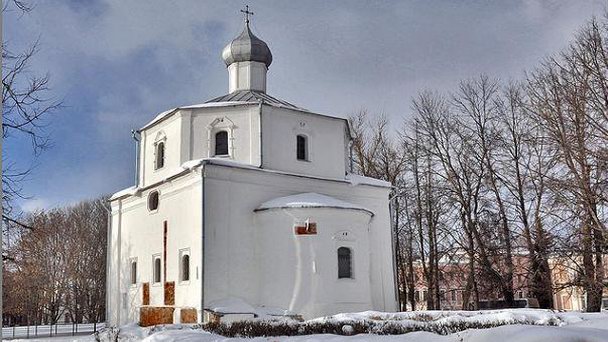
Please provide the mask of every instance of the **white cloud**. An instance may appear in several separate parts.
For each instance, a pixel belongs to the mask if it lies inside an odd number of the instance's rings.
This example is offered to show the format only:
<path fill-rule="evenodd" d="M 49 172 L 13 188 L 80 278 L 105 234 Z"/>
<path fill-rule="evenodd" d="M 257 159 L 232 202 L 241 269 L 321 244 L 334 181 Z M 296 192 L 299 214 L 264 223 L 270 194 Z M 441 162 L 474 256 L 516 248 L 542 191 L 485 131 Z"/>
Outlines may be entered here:
<path fill-rule="evenodd" d="M 39 210 L 43 210 L 48 208 L 51 206 L 51 202 L 45 199 L 41 198 L 33 198 L 35 199 L 31 199 L 27 200 L 20 204 L 21 210 L 25 212 L 33 212 Z"/>

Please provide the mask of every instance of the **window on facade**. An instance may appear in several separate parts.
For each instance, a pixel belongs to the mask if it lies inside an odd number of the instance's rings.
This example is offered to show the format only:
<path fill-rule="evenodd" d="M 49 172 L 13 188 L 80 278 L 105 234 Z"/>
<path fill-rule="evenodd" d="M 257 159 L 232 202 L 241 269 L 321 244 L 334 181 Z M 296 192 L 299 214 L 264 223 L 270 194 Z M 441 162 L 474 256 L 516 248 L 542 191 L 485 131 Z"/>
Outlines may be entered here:
<path fill-rule="evenodd" d="M 159 257 L 154 257 L 153 262 L 153 282 L 156 283 L 160 283 L 161 281 L 161 258 Z"/>
<path fill-rule="evenodd" d="M 151 211 L 157 210 L 159 205 L 159 195 L 158 191 L 152 191 L 148 196 L 148 209 Z"/>
<path fill-rule="evenodd" d="M 300 160 L 307 161 L 308 159 L 308 140 L 306 136 L 302 135 L 297 135 L 296 140 L 296 151 L 297 159 Z"/>
<path fill-rule="evenodd" d="M 190 275 L 190 262 L 188 253 L 181 256 L 181 281 L 189 281 Z"/>
<path fill-rule="evenodd" d="M 352 259 L 351 250 L 346 247 L 339 247 L 338 250 L 338 279 L 347 278 L 352 278 Z"/>
<path fill-rule="evenodd" d="M 451 290 L 451 301 L 456 301 L 456 290 Z"/>
<path fill-rule="evenodd" d="M 228 132 L 224 131 L 220 131 L 215 134 L 215 155 L 218 156 L 227 155 L 229 154 L 228 143 Z"/>
<path fill-rule="evenodd" d="M 165 157 L 165 144 L 164 142 L 160 142 L 156 144 L 155 169 L 159 169 L 164 167 Z"/>
<path fill-rule="evenodd" d="M 131 284 L 133 284 L 133 285 L 137 283 L 137 262 L 138 261 L 135 260 L 131 261 L 131 265 L 130 276 Z"/>

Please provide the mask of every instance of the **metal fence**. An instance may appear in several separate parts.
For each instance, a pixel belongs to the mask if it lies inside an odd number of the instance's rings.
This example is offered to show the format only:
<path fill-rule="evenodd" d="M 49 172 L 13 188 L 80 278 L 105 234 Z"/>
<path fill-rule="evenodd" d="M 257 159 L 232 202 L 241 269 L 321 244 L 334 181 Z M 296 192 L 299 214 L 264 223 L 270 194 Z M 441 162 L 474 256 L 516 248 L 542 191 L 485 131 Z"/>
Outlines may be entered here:
<path fill-rule="evenodd" d="M 68 336 L 83 335 L 92 334 L 104 328 L 105 328 L 105 323 L 82 323 L 78 324 L 74 323 L 63 323 L 65 324 L 47 325 L 19 326 L 7 327 L 2 327 L 2 339 L 25 339 L 39 337 Z"/>

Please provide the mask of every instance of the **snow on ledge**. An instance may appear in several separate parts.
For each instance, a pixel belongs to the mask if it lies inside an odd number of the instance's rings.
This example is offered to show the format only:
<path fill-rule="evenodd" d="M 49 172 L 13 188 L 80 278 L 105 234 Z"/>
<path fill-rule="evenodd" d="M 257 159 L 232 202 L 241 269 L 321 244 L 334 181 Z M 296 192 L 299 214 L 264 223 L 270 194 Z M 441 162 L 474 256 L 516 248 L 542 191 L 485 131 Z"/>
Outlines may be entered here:
<path fill-rule="evenodd" d="M 132 186 L 125 189 L 119 191 L 115 193 L 110 197 L 110 201 L 120 197 L 127 196 L 131 196 L 135 194 L 140 190 L 138 187 Z"/>
<path fill-rule="evenodd" d="M 358 185 L 369 185 L 383 187 L 392 187 L 392 184 L 389 182 L 374 178 L 349 173 L 349 174 L 346 175 L 345 179 L 355 186 Z"/>
<path fill-rule="evenodd" d="M 249 164 L 247 164 L 230 159 L 226 158 L 210 157 L 212 158 L 204 158 L 192 160 L 186 162 L 181 165 L 181 168 L 185 170 L 191 170 L 207 162 L 216 165 L 230 166 L 234 167 L 255 169 L 259 169 L 259 168 Z"/>
<path fill-rule="evenodd" d="M 365 185 L 388 188 L 391 188 L 391 183 L 377 179 L 353 174 L 347 174 L 344 179 L 326 178 L 314 176 L 260 168 L 256 166 L 236 161 L 228 158 L 211 157 L 207 158 L 194 159 L 186 162 L 168 172 L 166 177 L 156 183 L 161 183 L 186 171 L 191 171 L 206 163 L 223 166 L 234 167 L 244 169 L 251 169 L 265 172 L 288 175 L 303 176 L 322 180 L 339 181 L 349 183 L 353 186 Z M 132 196 L 138 193 L 142 188 L 133 186 L 114 193 L 110 198 L 111 201 L 121 197 Z M 363 210 L 372 213 L 368 209 L 335 199 L 332 200 L 341 202 L 341 206 L 336 206 L 338 208 Z M 325 205 L 325 207 L 331 207 L 331 205 Z M 346 203 L 346 207 L 342 206 Z"/>
<path fill-rule="evenodd" d="M 159 181 L 159 184 L 185 171 L 191 171 L 195 169 L 205 163 L 210 163 L 215 165 L 219 165 L 243 168 L 258 169 L 258 168 L 252 165 L 246 164 L 229 159 L 223 158 L 203 158 L 199 159 L 196 159 L 185 162 L 178 167 L 173 169 L 169 172 L 168 172 L 166 177 Z M 128 196 L 133 196 L 143 189 L 142 188 L 133 186 L 122 190 L 115 193 L 110 197 L 110 201 L 114 200 L 118 198 Z"/>
<path fill-rule="evenodd" d="M 328 196 L 316 193 L 302 193 L 300 194 L 276 198 L 263 203 L 256 209 L 253 211 L 262 211 L 272 209 L 299 208 L 329 208 L 348 209 L 365 211 L 366 212 L 373 216 L 373 212 L 366 208 L 358 205 L 347 202 Z"/>

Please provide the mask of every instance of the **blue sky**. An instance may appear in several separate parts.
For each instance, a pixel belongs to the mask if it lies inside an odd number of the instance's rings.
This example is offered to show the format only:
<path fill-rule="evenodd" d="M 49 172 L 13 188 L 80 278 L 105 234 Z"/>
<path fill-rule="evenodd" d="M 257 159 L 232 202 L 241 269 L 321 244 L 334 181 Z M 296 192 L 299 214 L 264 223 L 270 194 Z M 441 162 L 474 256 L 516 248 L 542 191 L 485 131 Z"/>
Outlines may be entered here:
<path fill-rule="evenodd" d="M 131 0 L 127 1 L 93 0 L 38 0 L 30 14 L 4 13 L 4 38 L 16 50 L 40 37 L 40 51 L 33 62 L 31 73 L 50 73 L 53 96 L 63 100 L 65 107 L 53 115 L 47 128 L 54 145 L 37 158 L 32 157 L 23 141 L 8 140 L 4 152 L 20 166 L 37 165 L 24 186 L 25 194 L 32 197 L 19 203 L 24 210 L 57 206 L 119 190 L 133 184 L 134 148 L 129 130 L 141 127 L 158 113 L 175 106 L 199 103 L 227 92 L 227 71 L 220 57 L 221 48 L 240 32 L 243 23 L 239 11 L 246 1 Z M 605 6 L 602 1 L 464 1 L 251 1 L 247 2 L 255 13 L 252 22 L 254 32 L 270 45 L 274 58 L 269 72 L 268 93 L 317 112 L 346 116 L 363 108 L 388 114 L 395 125 L 410 114 L 411 98 L 422 89 L 451 90 L 462 79 L 485 73 L 506 80 L 521 78 L 524 70 L 533 68 L 544 57 L 566 46 L 578 28 L 594 15 L 602 16 Z"/>

